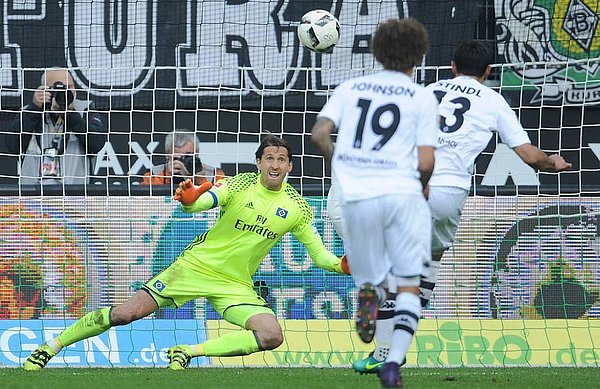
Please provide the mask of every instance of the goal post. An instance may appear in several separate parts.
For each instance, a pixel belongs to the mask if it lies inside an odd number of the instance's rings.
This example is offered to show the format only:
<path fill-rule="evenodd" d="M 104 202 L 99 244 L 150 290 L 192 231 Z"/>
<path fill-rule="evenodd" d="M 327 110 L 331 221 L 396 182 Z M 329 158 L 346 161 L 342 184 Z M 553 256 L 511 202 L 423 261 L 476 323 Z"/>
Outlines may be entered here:
<path fill-rule="evenodd" d="M 108 15 L 126 17 L 128 23 L 88 20 L 95 11 L 104 14 L 103 1 L 65 2 L 63 9 L 44 2 L 8 2 L 0 11 L 5 27 L 0 45 L 0 138 L 0 218 L 0 365 L 17 367 L 35 347 L 90 310 L 123 302 L 154 274 L 172 262 L 186 245 L 216 222 L 218 210 L 192 215 L 184 213 L 172 199 L 172 185 L 143 185 L 144 174 L 166 162 L 165 138 L 176 129 L 190 129 L 198 136 L 200 159 L 207 165 L 223 169 L 227 175 L 256 170 L 254 152 L 266 132 L 282 136 L 292 143 L 294 167 L 288 180 L 307 199 L 315 217 L 315 226 L 329 250 L 340 257 L 345 251 L 327 216 L 326 202 L 331 172 L 310 141 L 310 128 L 334 87 L 346 79 L 380 70 L 366 44 L 376 24 L 389 18 L 412 16 L 422 21 L 430 31 L 431 49 L 414 80 L 424 84 L 452 76 L 449 65 L 453 46 L 464 38 L 480 38 L 495 45 L 497 60 L 487 84 L 502 93 L 515 111 L 534 144 L 573 163 L 573 170 L 559 174 L 533 171 L 495 136 L 476 162 L 471 193 L 464 208 L 454 247 L 443 256 L 439 280 L 408 355 L 408 366 L 598 366 L 600 327 L 600 174 L 600 74 L 597 2 L 591 0 L 518 2 L 509 0 L 335 1 L 330 10 L 341 21 L 341 40 L 331 53 L 317 55 L 301 48 L 294 32 L 302 14 L 310 9 L 325 7 L 324 3 L 287 1 L 226 2 L 194 0 L 171 2 L 117 3 Z M 266 257 L 255 276 L 284 330 L 285 343 L 275 351 L 234 358 L 195 358 L 194 366 L 308 366 L 347 367 L 373 350 L 356 336 L 353 324 L 357 295 L 351 278 L 317 269 L 299 243 L 288 233 Z M 105 146 L 89 155 L 89 169 L 82 184 L 24 184 L 16 166 L 34 150 L 17 141 L 18 152 L 7 149 L 15 118 L 23 126 L 22 107 L 29 104 L 47 65 L 69 67 L 81 98 L 107 129 Z M 66 348 L 49 366 L 166 366 L 165 349 L 177 343 L 198 343 L 234 330 L 201 298 L 177 310 L 163 309 L 147 318 Z M 48 49 L 42 52 L 27 36 L 25 27 L 46 32 Z"/>

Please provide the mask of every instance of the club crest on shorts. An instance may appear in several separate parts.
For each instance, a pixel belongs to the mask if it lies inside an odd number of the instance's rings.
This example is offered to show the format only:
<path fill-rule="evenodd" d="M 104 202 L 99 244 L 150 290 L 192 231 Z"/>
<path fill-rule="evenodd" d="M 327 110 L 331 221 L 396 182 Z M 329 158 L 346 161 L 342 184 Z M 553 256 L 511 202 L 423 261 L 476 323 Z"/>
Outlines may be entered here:
<path fill-rule="evenodd" d="M 287 215 L 288 215 L 288 211 L 280 207 L 279 206 L 276 212 L 276 215 L 284 219 L 286 219 Z"/>
<path fill-rule="evenodd" d="M 166 286 L 162 281 L 158 280 L 156 280 L 153 285 L 153 286 L 158 292 L 162 291 Z"/>

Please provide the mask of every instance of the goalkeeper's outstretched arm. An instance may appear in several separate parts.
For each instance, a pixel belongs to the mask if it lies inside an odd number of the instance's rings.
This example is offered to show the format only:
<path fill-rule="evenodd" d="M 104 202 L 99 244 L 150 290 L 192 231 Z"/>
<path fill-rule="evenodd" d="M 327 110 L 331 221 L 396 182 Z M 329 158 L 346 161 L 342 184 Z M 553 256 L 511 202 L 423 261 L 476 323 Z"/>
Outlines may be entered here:
<path fill-rule="evenodd" d="M 215 193 L 211 192 L 212 183 L 208 182 L 205 182 L 198 186 L 194 185 L 191 179 L 188 179 L 181 183 L 180 183 L 172 199 L 181 202 L 183 211 L 188 213 L 204 211 L 218 206 L 218 199 Z"/>
<path fill-rule="evenodd" d="M 339 258 L 334 254 L 327 250 L 323 243 L 319 234 L 313 229 L 311 225 L 307 225 L 301 232 L 293 232 L 294 236 L 302 243 L 304 244 L 311 259 L 312 259 L 316 266 L 328 271 L 336 272 L 342 274 L 351 274 L 344 254 L 343 258 Z"/>

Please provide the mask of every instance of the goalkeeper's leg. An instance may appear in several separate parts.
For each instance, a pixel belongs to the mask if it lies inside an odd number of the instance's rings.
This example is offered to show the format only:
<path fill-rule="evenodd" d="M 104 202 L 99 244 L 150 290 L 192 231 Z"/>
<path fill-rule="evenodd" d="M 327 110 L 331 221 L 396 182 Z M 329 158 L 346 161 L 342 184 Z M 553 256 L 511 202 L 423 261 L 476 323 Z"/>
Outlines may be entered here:
<path fill-rule="evenodd" d="M 110 308 L 102 308 L 87 314 L 61 332 L 57 337 L 39 346 L 28 358 L 24 364 L 24 370 L 39 370 L 45 367 L 51 358 L 55 356 L 62 348 L 77 342 L 103 333 L 113 326 L 124 325 L 148 315 L 158 308 L 157 304 L 153 298 L 145 291 L 138 291 L 135 295 L 130 298 L 123 304 Z"/>
<path fill-rule="evenodd" d="M 216 339 L 210 339 L 202 343 L 194 345 L 177 345 L 168 350 L 168 354 L 170 361 L 169 367 L 173 370 L 185 369 L 189 364 L 192 357 L 201 356 L 213 357 L 240 356 L 251 354 L 255 352 L 275 349 L 283 343 L 283 335 L 281 327 L 271 309 L 264 306 L 246 305 L 232 306 L 226 310 L 223 316 L 228 322 L 239 325 L 245 329 L 228 333 Z"/>

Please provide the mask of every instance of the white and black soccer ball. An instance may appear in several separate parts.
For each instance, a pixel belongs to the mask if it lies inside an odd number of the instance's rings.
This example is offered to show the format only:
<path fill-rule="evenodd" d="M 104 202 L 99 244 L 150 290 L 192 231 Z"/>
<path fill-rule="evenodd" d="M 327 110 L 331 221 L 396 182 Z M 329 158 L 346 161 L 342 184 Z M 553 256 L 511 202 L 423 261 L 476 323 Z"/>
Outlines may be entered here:
<path fill-rule="evenodd" d="M 312 10 L 303 15 L 297 30 L 298 36 L 303 46 L 312 51 L 319 53 L 325 52 L 330 50 L 338 43 L 340 36 L 340 24 L 336 17 L 329 12 L 324 10 Z"/>

